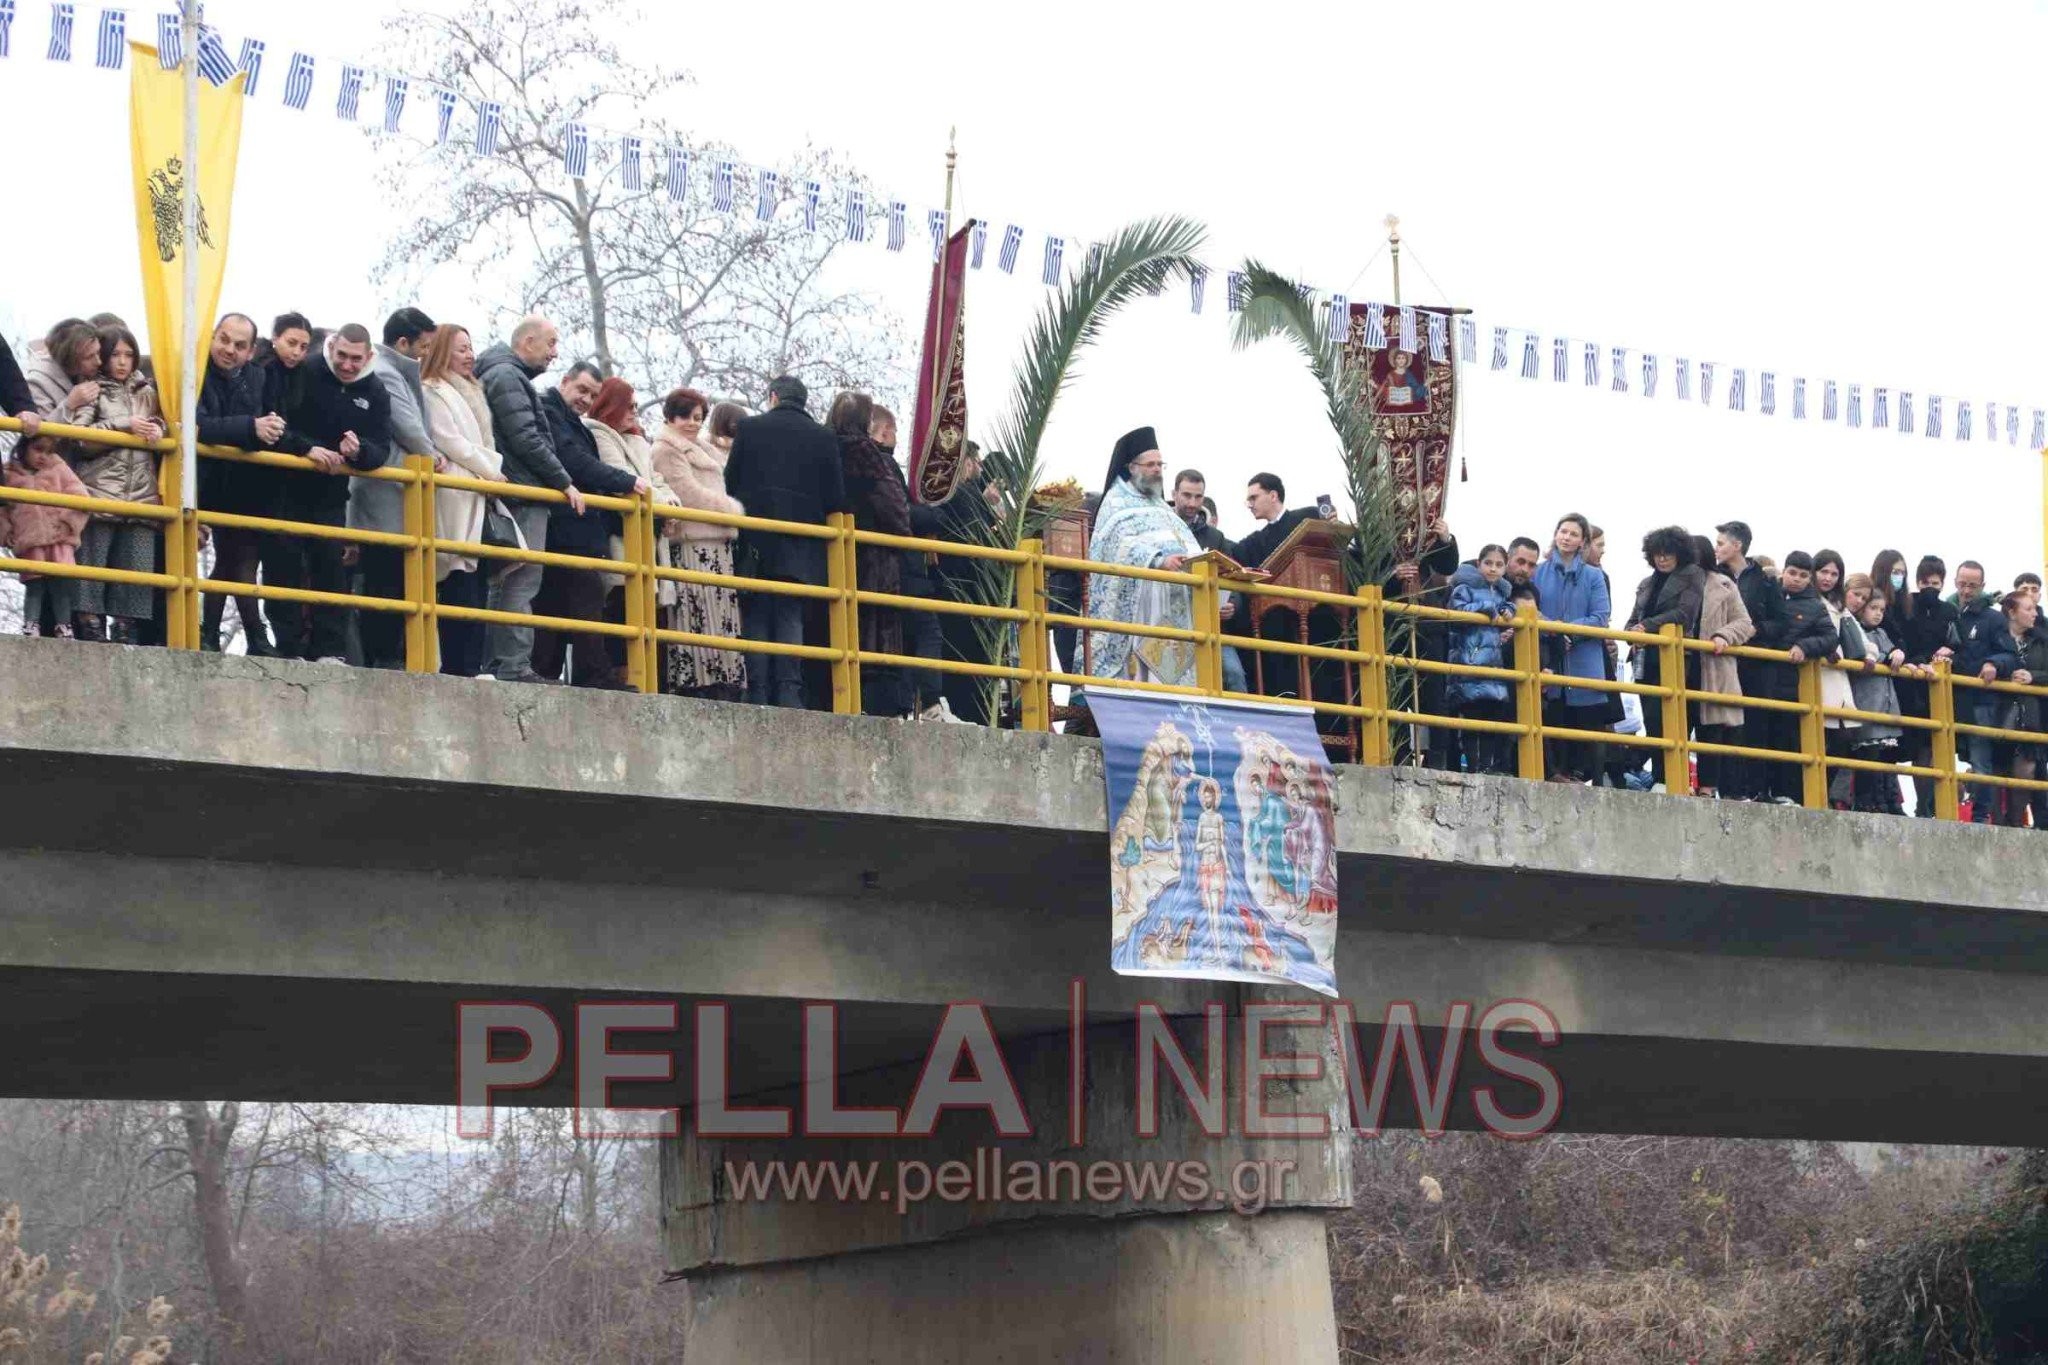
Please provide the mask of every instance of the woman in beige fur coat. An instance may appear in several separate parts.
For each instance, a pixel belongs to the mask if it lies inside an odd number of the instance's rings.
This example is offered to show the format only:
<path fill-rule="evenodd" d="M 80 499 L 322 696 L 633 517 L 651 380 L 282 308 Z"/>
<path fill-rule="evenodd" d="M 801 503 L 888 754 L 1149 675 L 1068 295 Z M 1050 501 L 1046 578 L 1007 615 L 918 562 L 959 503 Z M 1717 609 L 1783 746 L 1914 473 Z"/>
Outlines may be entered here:
<path fill-rule="evenodd" d="M 745 508 L 725 491 L 725 455 L 700 437 L 709 405 L 703 394 L 682 387 L 669 394 L 663 404 L 663 424 L 653 437 L 651 451 L 654 466 L 682 507 L 741 515 Z M 675 646 L 668 657 L 668 692 L 736 701 L 744 694 L 747 662 L 740 652 L 707 646 Z M 670 616 L 671 629 L 735 639 L 742 634 L 738 594 L 729 587 L 681 583 Z M 684 520 L 679 545 L 679 568 L 732 576 L 734 528 Z"/>

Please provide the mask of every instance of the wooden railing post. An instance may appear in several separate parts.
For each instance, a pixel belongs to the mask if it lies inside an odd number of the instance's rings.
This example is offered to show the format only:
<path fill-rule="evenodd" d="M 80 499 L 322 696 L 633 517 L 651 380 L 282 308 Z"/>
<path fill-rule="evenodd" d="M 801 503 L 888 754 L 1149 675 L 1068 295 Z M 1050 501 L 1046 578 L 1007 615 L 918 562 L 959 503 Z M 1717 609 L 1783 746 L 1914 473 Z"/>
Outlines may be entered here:
<path fill-rule="evenodd" d="M 1196 685 L 1204 694 L 1212 697 L 1220 695 L 1222 688 L 1220 622 L 1220 607 L 1214 562 L 1203 558 L 1188 566 L 1199 580 L 1193 587 L 1191 617 L 1193 628 L 1200 637 L 1196 642 Z"/>
<path fill-rule="evenodd" d="M 434 534 L 433 477 L 433 456 L 408 452 L 402 465 L 414 477 L 403 489 L 403 530 L 408 541 L 404 553 L 404 597 L 410 609 L 404 624 L 405 664 L 407 673 L 435 672 L 433 608 L 434 586 L 432 538 Z"/>
<path fill-rule="evenodd" d="M 1017 567 L 1013 576 L 1015 606 L 1028 614 L 1019 631 L 1019 666 L 1026 674 L 1020 685 L 1020 723 L 1023 730 L 1044 732 L 1050 729 L 1050 686 L 1047 680 L 1049 641 L 1045 620 L 1046 604 L 1043 539 L 1027 538 L 1017 546 L 1028 558 Z"/>
<path fill-rule="evenodd" d="M 1659 699 L 1664 737 L 1669 746 L 1662 753 L 1663 781 L 1666 793 L 1672 795 L 1690 795 L 1689 722 L 1686 699 L 1684 632 L 1677 623 L 1661 627 L 1658 651 L 1661 685 L 1669 689 L 1669 695 Z"/>
<path fill-rule="evenodd" d="M 1540 782 L 1545 778 L 1542 729 L 1541 646 L 1538 614 L 1533 603 L 1525 601 L 1518 605 L 1513 630 L 1513 665 L 1519 676 L 1514 686 L 1516 721 L 1525 728 L 1517 739 L 1517 772 L 1520 777 Z"/>
<path fill-rule="evenodd" d="M 1828 772 L 1825 761 L 1825 726 L 1821 711 L 1821 660 L 1810 658 L 1798 665 L 1798 698 L 1801 708 L 1799 715 L 1800 752 L 1802 759 L 1802 804 L 1806 809 L 1827 809 Z"/>
<path fill-rule="evenodd" d="M 857 586 L 851 513 L 837 512 L 829 515 L 828 522 L 836 534 L 827 546 L 828 585 L 834 593 L 828 605 L 830 648 L 835 652 L 831 667 L 834 713 L 839 714 L 859 714 L 861 710 L 859 666 L 857 656 L 859 640 L 857 606 L 853 595 Z"/>
<path fill-rule="evenodd" d="M 1941 775 L 1936 779 L 1935 812 L 1938 819 L 1954 821 L 1959 818 L 1960 802 L 1955 697 L 1950 660 L 1935 661 L 1935 678 L 1930 687 L 1930 718 L 1937 722 L 1939 728 L 1932 732 L 1933 748 L 1932 763 Z"/>
<path fill-rule="evenodd" d="M 1356 630 L 1359 655 L 1361 702 L 1368 712 L 1361 724 L 1361 758 L 1368 766 L 1388 766 L 1392 761 L 1390 730 L 1386 717 L 1388 702 L 1385 619 L 1383 590 L 1379 584 L 1366 584 L 1357 588 Z M 1255 610 L 1255 601 L 1247 595 L 1242 610 Z"/>

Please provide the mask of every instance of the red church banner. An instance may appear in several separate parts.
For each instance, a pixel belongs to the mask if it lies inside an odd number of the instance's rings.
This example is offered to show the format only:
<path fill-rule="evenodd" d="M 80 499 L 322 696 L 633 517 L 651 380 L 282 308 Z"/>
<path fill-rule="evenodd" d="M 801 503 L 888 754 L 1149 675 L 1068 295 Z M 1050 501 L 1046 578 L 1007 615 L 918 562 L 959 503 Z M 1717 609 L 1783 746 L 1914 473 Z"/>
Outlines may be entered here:
<path fill-rule="evenodd" d="M 950 499 L 960 475 L 965 448 L 967 415 L 964 385 L 964 283 L 972 220 L 949 238 L 939 261 L 935 264 L 924 334 L 912 436 L 909 484 L 912 497 L 923 504 L 940 504 Z"/>
<path fill-rule="evenodd" d="M 1456 413 L 1456 377 L 1451 344 L 1454 309 L 1415 306 L 1418 345 L 1413 351 L 1400 347 L 1399 309 L 1388 305 L 1352 304 L 1350 336 L 1344 347 L 1345 362 L 1364 374 L 1364 395 L 1388 457 L 1395 501 L 1396 558 L 1413 561 L 1449 538 L 1444 515 Z M 1432 359 L 1429 330 L 1435 316 L 1434 336 L 1441 340 L 1443 360 Z M 1371 327 L 1373 308 L 1380 310 L 1379 327 Z M 1367 344 L 1383 338 L 1385 344 Z"/>

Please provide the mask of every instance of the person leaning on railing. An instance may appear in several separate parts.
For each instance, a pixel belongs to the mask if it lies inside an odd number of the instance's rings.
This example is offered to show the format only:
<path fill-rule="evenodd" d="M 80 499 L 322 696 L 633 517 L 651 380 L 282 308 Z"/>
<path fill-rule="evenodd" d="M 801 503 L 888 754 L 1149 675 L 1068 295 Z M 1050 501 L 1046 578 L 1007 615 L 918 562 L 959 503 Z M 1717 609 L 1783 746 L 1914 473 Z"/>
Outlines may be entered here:
<path fill-rule="evenodd" d="M 1695 562 L 1691 536 L 1680 526 L 1666 526 L 1649 532 L 1643 539 L 1643 555 L 1652 572 L 1639 582 L 1626 630 L 1657 635 L 1667 625 L 1677 625 L 1687 637 L 1697 633 L 1705 590 L 1705 571 Z M 1677 685 L 1678 679 L 1664 679 L 1660 652 L 1653 646 L 1636 646 L 1630 651 L 1636 683 Z M 1645 728 L 1653 738 L 1665 738 L 1662 705 L 1646 704 L 1643 709 Z M 1697 655 L 1687 653 L 1683 679 L 1689 688 L 1697 688 Z"/>
<path fill-rule="evenodd" d="M 745 515 L 746 506 L 725 491 L 726 460 L 743 410 L 729 402 L 712 410 L 707 431 L 708 399 L 696 389 L 675 388 L 662 400 L 662 424 L 652 439 L 651 460 L 682 507 L 734 515 Z M 671 693 L 710 700 L 739 701 L 745 693 L 750 661 L 739 651 L 699 645 L 675 644 L 668 650 L 664 686 Z M 673 604 L 666 613 L 668 628 L 692 634 L 738 638 L 743 628 L 737 592 L 728 587 L 697 583 L 676 583 Z M 677 564 L 681 569 L 730 577 L 734 571 L 733 544 L 739 533 L 732 527 L 697 521 L 672 521 Z M 765 668 L 765 657 L 752 664 Z"/>
<path fill-rule="evenodd" d="M 1985 570 L 1976 561 L 1964 561 L 1956 571 L 1956 619 L 1951 629 L 1950 650 L 1954 675 L 1986 682 L 2010 679 L 2018 665 L 2018 651 L 2005 617 L 1984 590 Z M 1957 689 L 1956 720 L 1985 727 L 1998 727 L 2008 696 L 1984 688 Z M 1959 745 L 1965 749 L 1971 769 L 1981 773 L 1995 773 L 1999 770 L 2000 743 L 1988 736 L 1970 735 Z M 1970 787 L 1973 823 L 1994 823 L 2002 790 L 1991 784 L 1973 783 Z"/>
<path fill-rule="evenodd" d="M 434 321 L 418 308 L 408 307 L 395 311 L 385 322 L 382 343 L 377 346 L 370 373 L 382 384 L 388 401 L 393 464 L 401 463 L 405 455 L 435 453 L 425 419 L 420 359 L 436 334 Z M 403 535 L 408 485 L 383 480 L 351 479 L 347 521 L 351 529 Z M 402 671 L 405 664 L 405 618 L 397 613 L 372 611 L 359 614 L 359 633 L 367 666 Z M 405 549 L 389 544 L 364 544 L 356 550 L 364 595 L 396 600 L 405 597 Z"/>
<path fill-rule="evenodd" d="M 600 461 L 611 469 L 626 473 L 649 486 L 656 506 L 677 506 L 679 500 L 653 461 L 651 445 L 642 427 L 636 393 L 626 380 L 613 375 L 603 380 L 582 422 L 596 445 Z M 624 572 L 606 572 L 599 575 L 605 586 L 605 619 L 621 624 L 626 618 L 624 594 L 626 581 Z M 666 566 L 670 561 L 670 549 L 682 529 L 682 522 L 666 520 L 657 523 L 656 563 Z M 623 537 L 623 524 L 615 521 L 606 552 L 615 562 L 630 558 Z M 676 583 L 664 579 L 656 584 L 657 609 L 674 605 Z M 612 636 L 604 643 L 616 669 L 625 665 L 625 641 Z"/>
<path fill-rule="evenodd" d="M 1714 652 L 1699 656 L 1698 685 L 1702 692 L 1731 696 L 1743 695 L 1738 659 L 1729 658 L 1724 651 L 1749 643 L 1755 629 L 1735 580 L 1706 536 L 1692 536 L 1696 564 L 1705 568 L 1701 608 L 1695 637 L 1711 644 Z M 1703 752 L 1697 756 L 1699 793 L 1704 796 L 1737 798 L 1749 793 L 1749 780 L 1744 758 Z M 1745 712 L 1741 706 L 1715 702 L 1692 703 L 1692 724 L 1702 742 L 1738 746 L 1744 745 Z"/>
<path fill-rule="evenodd" d="M 98 399 L 78 424 L 156 442 L 165 435 L 155 386 L 139 371 L 140 349 L 133 334 L 123 326 L 101 328 L 102 374 Z M 83 446 L 74 455 L 74 469 L 92 497 L 155 506 L 161 503 L 158 453 L 128 445 Z M 79 580 L 76 628 L 81 639 L 141 643 L 139 624 L 154 619 L 155 592 L 147 585 Z M 158 531 L 155 522 L 95 512 L 87 524 L 78 553 L 79 564 L 143 573 L 154 572 L 159 558 Z"/>
<path fill-rule="evenodd" d="M 2027 591 L 2014 591 L 2000 603 L 2015 650 L 2016 666 L 2009 675 L 2010 682 L 2035 685 L 2048 684 L 2048 634 L 2041 629 L 2039 599 Z M 1999 702 L 1995 714 L 2000 728 L 2038 733 L 2044 730 L 2044 709 L 2041 699 L 2032 695 L 1992 694 Z M 2039 772 L 2042 750 L 2040 743 L 2001 741 L 2004 771 L 2014 778 L 2031 779 Z M 2031 802 L 2024 789 L 2003 789 L 2003 815 L 1999 823 L 2015 827 L 2022 825 Z"/>
<path fill-rule="evenodd" d="M 602 381 L 595 366 L 586 361 L 572 364 L 556 387 L 541 396 L 557 458 L 575 487 L 587 493 L 627 498 L 648 491 L 648 483 L 630 472 L 606 466 L 599 457 L 596 442 L 583 422 Z M 532 668 L 546 681 L 562 677 L 565 667 L 564 648 L 573 645 L 573 683 L 577 686 L 611 690 L 630 690 L 621 668 L 612 659 L 603 633 L 542 630 L 536 634 Z M 551 564 L 545 567 L 533 607 L 534 613 L 588 621 L 604 620 L 605 586 L 598 571 Z M 619 514 L 595 508 L 558 504 L 550 509 L 547 537 L 550 552 L 600 559 L 609 556 L 612 535 L 623 527 Z"/>
<path fill-rule="evenodd" d="M 249 363 L 256 335 L 256 324 L 244 314 L 228 313 L 214 328 L 196 410 L 198 441 L 204 445 L 304 455 L 311 445 L 290 433 L 284 414 L 266 400 L 286 396 L 266 393 L 262 371 Z M 259 465 L 202 457 L 197 477 L 200 506 L 203 510 L 258 517 L 283 516 L 286 473 Z M 214 579 L 254 584 L 269 544 L 263 531 L 223 526 L 211 530 L 216 558 L 211 574 Z M 264 630 L 257 598 L 253 594 L 235 596 L 249 655 L 297 654 L 295 649 L 274 649 Z M 218 652 L 222 600 L 209 596 L 202 612 L 202 649 Z M 283 549 L 281 564 L 297 564 L 304 557 L 297 544 Z"/>
<path fill-rule="evenodd" d="M 20 365 L 4 337 L 0 337 L 0 413 L 11 414 L 22 423 L 25 435 L 33 435 L 40 428 L 41 418 Z"/>
<path fill-rule="evenodd" d="M 444 322 L 437 330 L 420 368 L 428 429 L 435 453 L 448 464 L 450 473 L 491 482 L 504 482 L 503 457 L 496 449 L 489 405 L 474 377 L 475 354 L 470 332 L 460 325 Z M 435 489 L 435 531 L 438 539 L 472 544 L 483 543 L 487 496 L 457 487 Z M 484 623 L 441 615 L 438 630 L 442 673 L 474 678 L 484 667 Z M 443 551 L 436 555 L 437 601 L 450 605 L 481 609 L 486 601 L 486 579 L 477 559 Z"/>

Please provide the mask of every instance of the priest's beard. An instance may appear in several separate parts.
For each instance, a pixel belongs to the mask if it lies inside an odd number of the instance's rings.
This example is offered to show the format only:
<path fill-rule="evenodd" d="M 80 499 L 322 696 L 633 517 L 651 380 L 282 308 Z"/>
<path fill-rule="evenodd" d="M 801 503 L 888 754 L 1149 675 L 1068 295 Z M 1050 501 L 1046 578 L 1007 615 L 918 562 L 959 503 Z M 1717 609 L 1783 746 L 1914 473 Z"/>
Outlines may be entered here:
<path fill-rule="evenodd" d="M 1163 473 L 1146 474 L 1142 473 L 1135 478 L 1134 485 L 1141 494 L 1148 498 L 1163 498 L 1164 478 Z"/>

